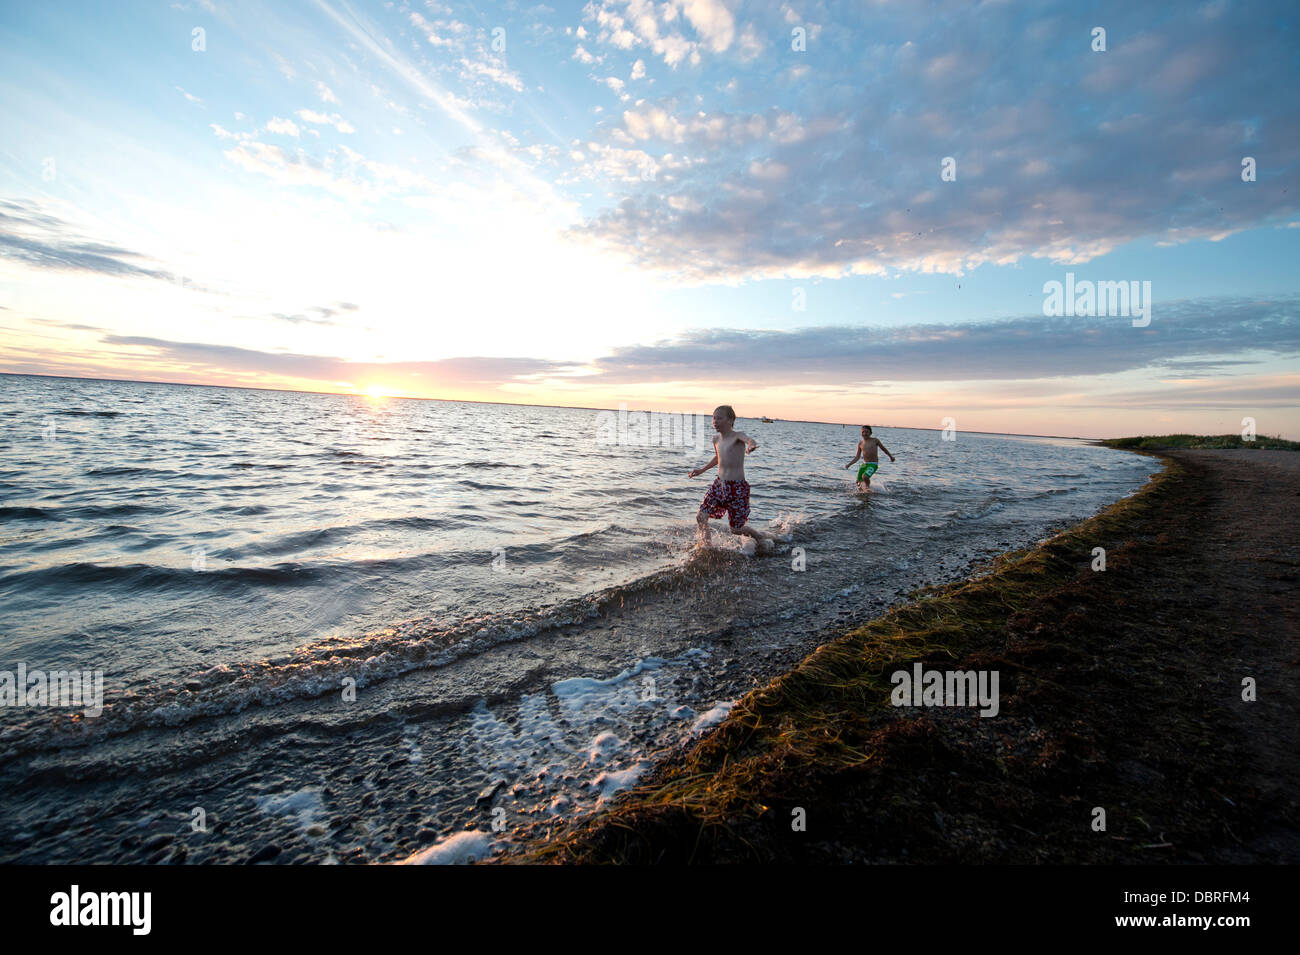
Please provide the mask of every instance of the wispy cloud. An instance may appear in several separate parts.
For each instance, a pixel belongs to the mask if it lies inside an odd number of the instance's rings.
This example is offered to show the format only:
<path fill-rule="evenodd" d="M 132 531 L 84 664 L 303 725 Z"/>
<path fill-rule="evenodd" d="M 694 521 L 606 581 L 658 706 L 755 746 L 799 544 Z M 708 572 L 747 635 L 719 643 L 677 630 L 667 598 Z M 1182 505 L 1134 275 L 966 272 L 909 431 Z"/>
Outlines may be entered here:
<path fill-rule="evenodd" d="M 418 377 L 420 385 L 473 384 L 494 388 L 540 378 L 567 378 L 586 386 L 626 386 L 707 380 L 735 386 L 800 388 L 831 383 L 840 393 L 883 382 L 1035 381 L 1153 370 L 1175 381 L 1191 381 L 1259 365 L 1264 359 L 1300 355 L 1300 299 L 1275 301 L 1214 300 L 1169 303 L 1149 328 L 1134 328 L 1127 320 L 1030 317 L 959 325 L 915 325 L 891 328 L 817 327 L 792 331 L 698 330 L 670 341 L 618 348 L 590 363 L 539 360 L 525 357 L 458 357 L 435 361 L 356 362 L 341 358 L 136 336 L 104 335 L 105 345 L 140 347 L 152 356 L 211 373 L 259 373 L 328 383 L 372 376 L 395 382 Z M 358 310 L 356 304 L 343 302 L 272 317 L 290 323 L 336 325 L 335 318 Z M 1016 391 L 1000 386 L 1007 400 L 1016 397 Z M 1227 384 L 1217 394 L 1233 393 Z M 1186 394 L 1162 388 L 1159 393 Z"/>
<path fill-rule="evenodd" d="M 712 329 L 695 331 L 666 342 L 620 347 L 593 363 L 603 380 L 622 382 L 684 381 L 706 377 L 740 383 L 803 383 L 830 379 L 847 384 L 887 381 L 950 381 L 1030 379 L 1100 375 L 1167 366 L 1170 361 L 1196 358 L 1199 373 L 1218 371 L 1262 356 L 1300 356 L 1300 298 L 1273 301 L 1221 300 L 1173 302 L 1161 306 L 1159 316 L 1147 328 L 1135 328 L 1127 318 L 1050 318 L 1039 316 L 952 325 L 925 324 L 883 328 L 835 326 L 782 331 Z M 1228 356 L 1258 356 L 1233 362 Z"/>
<path fill-rule="evenodd" d="M 570 372 L 575 368 L 571 363 L 522 358 L 463 357 L 432 361 L 358 362 L 333 357 L 282 352 L 268 352 L 234 346 L 166 340 L 143 336 L 106 335 L 103 340 L 105 344 L 143 349 L 155 357 L 211 372 L 255 373 L 331 384 L 344 381 L 359 382 L 369 378 L 416 387 L 440 387 L 452 385 L 476 385 L 494 387 L 507 382 Z"/>
<path fill-rule="evenodd" d="M 331 307 L 321 306 L 312 306 L 302 313 L 291 314 L 281 313 L 272 313 L 272 318 L 292 324 L 310 324 L 339 327 L 345 324 L 334 320 L 336 317 L 357 311 L 359 307 L 354 303 L 340 302 Z"/>
<path fill-rule="evenodd" d="M 309 109 L 299 109 L 295 114 L 305 122 L 318 125 L 329 125 L 334 127 L 338 132 L 347 134 L 355 132 L 355 128 L 337 113 L 328 114 Z"/>
<path fill-rule="evenodd" d="M 90 272 L 125 278 L 145 278 L 173 281 L 177 278 L 167 270 L 151 267 L 151 259 L 140 252 L 84 238 L 61 219 L 44 212 L 36 204 L 20 200 L 0 200 L 0 256 L 42 269 Z"/>

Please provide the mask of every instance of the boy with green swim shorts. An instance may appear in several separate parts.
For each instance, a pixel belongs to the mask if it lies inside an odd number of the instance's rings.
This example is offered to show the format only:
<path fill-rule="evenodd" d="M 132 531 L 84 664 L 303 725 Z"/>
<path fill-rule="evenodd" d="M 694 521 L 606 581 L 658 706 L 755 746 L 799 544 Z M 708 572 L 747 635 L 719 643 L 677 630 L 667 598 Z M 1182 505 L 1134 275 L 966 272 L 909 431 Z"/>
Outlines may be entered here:
<path fill-rule="evenodd" d="M 871 427 L 863 425 L 861 429 L 862 439 L 858 444 L 854 459 L 844 466 L 846 470 L 861 458 L 863 463 L 859 469 L 857 479 L 858 488 L 863 491 L 870 490 L 870 478 L 878 468 L 878 451 L 884 451 L 890 458 L 893 463 L 896 459 L 879 440 L 873 437 Z"/>

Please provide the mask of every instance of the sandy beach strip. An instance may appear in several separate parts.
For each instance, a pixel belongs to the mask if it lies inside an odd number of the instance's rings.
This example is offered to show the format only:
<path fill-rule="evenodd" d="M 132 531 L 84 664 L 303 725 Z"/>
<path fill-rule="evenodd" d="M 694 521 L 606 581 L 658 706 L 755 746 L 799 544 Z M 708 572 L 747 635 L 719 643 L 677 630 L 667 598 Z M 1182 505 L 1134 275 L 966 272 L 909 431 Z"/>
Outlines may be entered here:
<path fill-rule="evenodd" d="M 744 697 L 712 733 L 660 762 L 642 782 L 597 816 L 537 828 L 500 862 L 561 863 L 873 862 L 880 863 L 1288 863 L 1300 862 L 1300 613 L 1300 452 L 1241 450 L 1163 452 L 1165 467 L 1142 491 L 1037 547 L 998 558 L 984 576 L 935 590 L 818 648 L 792 670 Z M 901 691 L 896 673 L 997 673 L 997 706 L 930 705 Z"/>

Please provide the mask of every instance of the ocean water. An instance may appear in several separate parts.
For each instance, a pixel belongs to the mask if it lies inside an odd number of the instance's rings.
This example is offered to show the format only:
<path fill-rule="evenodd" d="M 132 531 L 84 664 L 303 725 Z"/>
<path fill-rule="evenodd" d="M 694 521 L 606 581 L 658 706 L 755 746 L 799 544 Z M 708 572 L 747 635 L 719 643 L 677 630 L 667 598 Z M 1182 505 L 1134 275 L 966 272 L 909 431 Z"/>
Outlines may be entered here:
<path fill-rule="evenodd" d="M 585 410 L 0 375 L 0 671 L 94 670 L 103 676 L 103 712 L 64 706 L 0 705 L 0 861 L 391 861 L 433 846 L 501 841 L 528 822 L 588 811 L 638 779 L 658 752 L 688 740 L 723 717 L 737 695 L 815 647 L 825 633 L 880 612 L 918 585 L 960 578 L 980 557 L 1033 542 L 1137 490 L 1156 467 L 1151 460 L 1070 440 L 876 428 L 898 463 L 883 457 L 869 497 L 857 496 L 850 470 L 858 429 L 824 423 L 737 421 L 761 446 L 746 462 L 754 524 L 779 535 L 777 553 L 753 557 L 715 521 L 713 551 L 692 550 L 695 512 L 713 476 L 685 476 L 710 457 L 707 420 Z"/>

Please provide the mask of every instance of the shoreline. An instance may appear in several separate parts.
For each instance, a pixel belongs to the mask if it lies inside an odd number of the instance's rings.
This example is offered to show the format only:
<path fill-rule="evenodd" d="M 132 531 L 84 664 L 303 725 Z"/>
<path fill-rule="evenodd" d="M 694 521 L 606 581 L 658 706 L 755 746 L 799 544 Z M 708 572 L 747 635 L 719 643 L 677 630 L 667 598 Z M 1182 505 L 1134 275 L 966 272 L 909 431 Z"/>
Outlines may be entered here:
<path fill-rule="evenodd" d="M 671 862 L 1175 863 L 1300 861 L 1295 705 L 1300 701 L 1297 673 L 1295 494 L 1300 494 L 1300 455 L 1277 451 L 1171 451 L 1151 454 L 1165 465 L 1141 490 L 1035 547 L 1000 555 L 983 577 L 920 591 L 920 597 L 822 644 L 793 669 L 743 697 L 719 726 L 689 747 L 667 754 L 646 777 L 596 816 L 527 830 L 490 861 L 508 863 Z M 987 720 L 972 708 L 891 706 L 892 672 L 923 667 L 1000 673 L 1000 712 Z M 1258 702 L 1240 700 L 1245 677 L 1257 680 Z M 1097 545 L 1106 548 L 1106 572 L 1092 570 Z M 1106 830 L 1095 829 L 1098 808 L 1106 810 Z"/>

